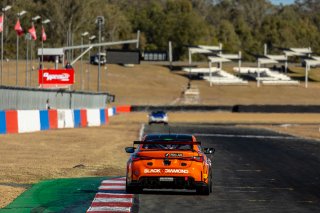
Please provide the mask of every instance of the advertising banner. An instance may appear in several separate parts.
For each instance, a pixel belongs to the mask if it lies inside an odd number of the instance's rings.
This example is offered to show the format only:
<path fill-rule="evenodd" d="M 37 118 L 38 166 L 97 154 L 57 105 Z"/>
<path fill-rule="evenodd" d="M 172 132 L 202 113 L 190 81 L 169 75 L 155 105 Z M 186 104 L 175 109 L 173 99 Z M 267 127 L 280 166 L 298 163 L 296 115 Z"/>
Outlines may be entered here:
<path fill-rule="evenodd" d="M 74 70 L 72 69 L 49 69 L 45 70 L 39 70 L 39 77 L 38 81 L 40 86 L 47 87 L 62 87 L 69 86 L 73 84 L 74 84 Z"/>

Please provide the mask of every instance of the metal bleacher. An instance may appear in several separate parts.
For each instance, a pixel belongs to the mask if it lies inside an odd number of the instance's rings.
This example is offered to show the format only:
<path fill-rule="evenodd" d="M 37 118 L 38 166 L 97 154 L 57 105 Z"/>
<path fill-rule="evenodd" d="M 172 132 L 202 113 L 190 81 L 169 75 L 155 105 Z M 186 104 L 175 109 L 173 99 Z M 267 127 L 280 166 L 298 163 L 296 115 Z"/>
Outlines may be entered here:
<path fill-rule="evenodd" d="M 248 76 L 255 79 L 263 84 L 268 85 L 288 85 L 288 84 L 293 85 L 297 85 L 301 82 L 294 80 L 293 80 L 288 76 L 284 74 L 274 70 L 272 70 L 268 68 L 248 67 L 244 67 L 238 68 L 240 67 L 234 67 L 234 71 L 242 75 Z M 258 72 L 260 72 L 260 77 L 258 77 Z"/>

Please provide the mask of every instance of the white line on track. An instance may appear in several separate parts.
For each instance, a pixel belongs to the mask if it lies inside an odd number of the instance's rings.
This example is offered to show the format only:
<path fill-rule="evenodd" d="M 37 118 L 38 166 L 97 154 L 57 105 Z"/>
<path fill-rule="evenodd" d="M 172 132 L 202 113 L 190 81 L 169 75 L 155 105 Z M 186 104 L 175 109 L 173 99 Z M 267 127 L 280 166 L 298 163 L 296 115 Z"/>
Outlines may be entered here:
<path fill-rule="evenodd" d="M 142 124 L 139 132 L 139 140 L 142 140 L 142 138 L 144 134 L 145 124 Z"/>
<path fill-rule="evenodd" d="M 290 140 L 297 139 L 296 137 L 290 136 L 277 136 L 259 135 L 243 135 L 225 134 L 211 134 L 197 133 L 192 134 L 196 136 L 211 137 L 220 137 L 237 138 L 251 138 L 268 139 L 283 139 Z"/>
<path fill-rule="evenodd" d="M 245 186 L 240 186 L 236 187 L 238 186 L 233 187 L 221 186 L 212 186 L 215 188 L 233 189 L 249 189 L 247 190 L 256 189 L 254 190 L 259 189 L 263 189 L 278 190 L 293 191 L 294 189 L 290 187 L 275 187 L 271 188 L 267 187 L 261 187 Z"/>

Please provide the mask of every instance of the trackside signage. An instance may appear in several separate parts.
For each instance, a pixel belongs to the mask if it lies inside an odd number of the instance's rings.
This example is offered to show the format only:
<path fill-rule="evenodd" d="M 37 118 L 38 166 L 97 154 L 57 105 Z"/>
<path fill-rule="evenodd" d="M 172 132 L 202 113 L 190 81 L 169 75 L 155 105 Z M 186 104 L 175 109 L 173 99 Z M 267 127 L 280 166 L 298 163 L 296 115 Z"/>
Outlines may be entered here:
<path fill-rule="evenodd" d="M 39 74 L 38 79 L 39 85 L 55 85 L 59 87 L 60 86 L 68 86 L 74 84 L 74 70 L 72 69 L 50 69 L 46 70 L 39 70 Z"/>

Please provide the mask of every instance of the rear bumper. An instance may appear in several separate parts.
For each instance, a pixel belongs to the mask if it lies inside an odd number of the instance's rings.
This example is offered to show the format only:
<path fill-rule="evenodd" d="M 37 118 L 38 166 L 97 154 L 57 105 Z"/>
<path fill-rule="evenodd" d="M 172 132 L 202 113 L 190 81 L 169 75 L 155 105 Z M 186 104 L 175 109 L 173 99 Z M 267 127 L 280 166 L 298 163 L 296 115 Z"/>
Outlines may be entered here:
<path fill-rule="evenodd" d="M 149 120 L 149 123 L 168 123 L 168 121 L 166 120 Z"/>
<path fill-rule="evenodd" d="M 161 182 L 160 177 L 142 177 L 137 181 L 132 181 L 129 186 L 134 186 L 143 188 L 152 189 L 196 189 L 200 187 L 204 187 L 208 185 L 204 182 L 199 182 L 195 181 L 193 177 L 169 177 L 173 179 L 172 181 L 162 181 Z"/>

